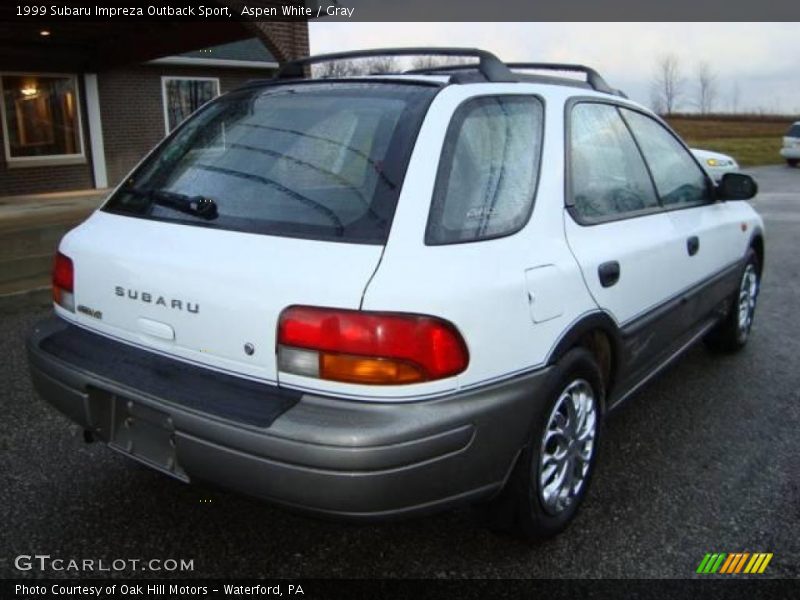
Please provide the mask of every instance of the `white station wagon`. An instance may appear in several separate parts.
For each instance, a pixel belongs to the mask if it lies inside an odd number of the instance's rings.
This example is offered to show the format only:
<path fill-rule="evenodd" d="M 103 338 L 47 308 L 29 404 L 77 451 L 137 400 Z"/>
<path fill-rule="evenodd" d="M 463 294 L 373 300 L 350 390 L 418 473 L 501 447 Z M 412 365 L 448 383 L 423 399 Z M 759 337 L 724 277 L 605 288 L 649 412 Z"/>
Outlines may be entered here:
<path fill-rule="evenodd" d="M 571 521 L 587 492 L 606 415 L 699 339 L 718 352 L 740 349 L 749 337 L 764 259 L 763 223 L 746 200 L 757 192 L 749 175 L 726 174 L 716 186 L 680 138 L 652 113 L 615 91 L 592 69 L 572 65 L 504 62 L 482 50 L 414 48 L 325 55 L 289 62 L 273 80 L 250 83 L 205 105 L 153 150 L 89 219 L 63 237 L 55 262 L 53 282 L 55 316 L 37 325 L 28 342 L 32 378 L 40 395 L 109 447 L 183 481 L 206 481 L 315 514 L 362 519 L 419 514 L 462 503 L 481 503 L 493 514 L 492 522 L 528 539 L 554 535 Z M 306 78 L 311 63 L 378 55 L 465 55 L 475 64 L 335 79 Z M 563 76 L 564 71 L 582 72 L 586 81 Z"/>

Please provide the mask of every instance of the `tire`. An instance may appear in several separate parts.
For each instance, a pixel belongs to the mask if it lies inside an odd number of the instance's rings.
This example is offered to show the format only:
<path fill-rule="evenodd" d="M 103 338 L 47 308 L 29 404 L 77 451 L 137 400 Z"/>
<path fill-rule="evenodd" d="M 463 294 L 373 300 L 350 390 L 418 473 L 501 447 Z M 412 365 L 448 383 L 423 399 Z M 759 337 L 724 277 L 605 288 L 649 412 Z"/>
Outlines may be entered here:
<path fill-rule="evenodd" d="M 490 527 L 529 541 L 543 540 L 562 532 L 575 517 L 589 487 L 597 453 L 604 389 L 601 372 L 591 353 L 584 348 L 576 348 L 569 351 L 554 367 L 543 405 L 532 424 L 527 443 L 523 449 L 504 489 L 487 507 Z M 586 440 L 580 443 L 575 436 L 563 462 L 563 476 L 581 474 L 579 481 L 572 480 L 563 487 L 557 485 L 559 470 L 552 459 L 556 449 L 562 451 L 557 441 L 567 439 L 552 432 L 563 420 L 565 414 L 569 415 L 565 425 L 571 421 L 585 430 Z M 583 403 L 583 420 L 573 411 L 575 402 Z M 551 485 L 542 486 L 542 481 L 550 481 Z M 551 493 L 554 489 L 558 489 L 560 493 Z"/>
<path fill-rule="evenodd" d="M 799 161 L 797 160 L 799 159 L 787 159 L 786 161 L 788 166 L 791 167 L 797 167 Z"/>
<path fill-rule="evenodd" d="M 760 289 L 760 266 L 757 256 L 751 247 L 746 255 L 745 264 L 740 275 L 738 288 L 731 298 L 731 307 L 725 319 L 710 332 L 704 340 L 707 347 L 711 350 L 718 353 L 732 353 L 741 350 L 746 344 L 749 339 L 755 312 L 757 299 Z"/>

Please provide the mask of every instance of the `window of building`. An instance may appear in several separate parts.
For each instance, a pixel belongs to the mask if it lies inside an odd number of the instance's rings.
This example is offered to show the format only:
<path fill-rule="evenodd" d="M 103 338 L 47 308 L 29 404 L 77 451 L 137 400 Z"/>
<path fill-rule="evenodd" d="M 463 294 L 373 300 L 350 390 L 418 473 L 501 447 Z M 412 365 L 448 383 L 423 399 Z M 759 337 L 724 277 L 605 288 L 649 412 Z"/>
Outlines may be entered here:
<path fill-rule="evenodd" d="M 162 77 L 162 87 L 164 107 L 166 133 L 170 132 L 191 114 L 208 101 L 219 95 L 219 80 L 215 78 Z"/>
<path fill-rule="evenodd" d="M 2 114 L 5 157 L 9 164 L 34 164 L 43 160 L 61 159 L 82 161 L 84 156 L 81 128 L 77 79 L 70 75 L 16 74 L 4 74 L 0 79 L 0 88 L 2 92 Z"/>

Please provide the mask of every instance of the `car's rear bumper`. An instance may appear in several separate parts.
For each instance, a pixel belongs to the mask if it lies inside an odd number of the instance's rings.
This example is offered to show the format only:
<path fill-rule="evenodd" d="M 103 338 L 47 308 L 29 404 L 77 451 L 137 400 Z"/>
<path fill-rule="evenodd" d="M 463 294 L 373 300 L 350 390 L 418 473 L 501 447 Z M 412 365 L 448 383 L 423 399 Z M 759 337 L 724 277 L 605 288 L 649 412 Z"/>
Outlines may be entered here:
<path fill-rule="evenodd" d="M 211 400 L 224 406 L 226 386 L 249 402 L 259 402 L 259 386 L 263 389 L 263 403 L 281 401 L 280 414 L 266 426 L 257 408 L 239 404 L 235 413 L 209 409 L 195 403 L 196 397 L 169 386 L 172 373 L 187 369 L 184 363 L 148 352 L 148 366 L 131 370 L 141 349 L 97 335 L 54 318 L 38 323 L 27 344 L 33 385 L 43 398 L 96 437 L 145 462 L 182 479 L 205 481 L 308 511 L 353 518 L 389 517 L 429 511 L 460 502 L 486 498 L 500 489 L 529 433 L 550 369 L 544 369 L 487 386 L 425 401 L 406 403 L 357 402 L 282 390 L 275 386 L 249 382 L 246 390 L 238 390 L 240 379 L 201 369 L 217 381 Z M 104 353 L 114 351 L 116 367 L 89 360 L 91 343 L 102 344 Z M 81 344 L 68 354 L 54 352 L 52 342 L 55 338 Z M 161 387 L 141 383 L 153 377 Z"/>
<path fill-rule="evenodd" d="M 783 158 L 792 159 L 800 159 L 800 146 L 795 146 L 793 147 L 782 147 L 780 153 Z"/>

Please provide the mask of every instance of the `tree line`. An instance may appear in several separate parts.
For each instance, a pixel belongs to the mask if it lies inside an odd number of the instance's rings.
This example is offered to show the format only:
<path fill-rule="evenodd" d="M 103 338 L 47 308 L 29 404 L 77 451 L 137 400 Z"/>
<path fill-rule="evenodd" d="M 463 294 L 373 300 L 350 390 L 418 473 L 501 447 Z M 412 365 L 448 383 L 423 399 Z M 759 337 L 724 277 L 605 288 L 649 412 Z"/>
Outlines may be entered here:
<path fill-rule="evenodd" d="M 674 54 L 664 54 L 659 57 L 656 63 L 651 82 L 651 108 L 656 112 L 663 115 L 672 115 L 680 109 L 691 108 L 702 114 L 709 114 L 719 110 L 720 86 L 718 74 L 707 61 L 697 61 L 687 78 L 679 58 Z M 739 113 L 741 106 L 741 95 L 738 82 L 734 82 L 727 97 L 728 103 L 727 109 L 733 113 Z"/>
<path fill-rule="evenodd" d="M 700 114 L 710 114 L 723 112 L 738 113 L 743 109 L 742 96 L 738 82 L 733 82 L 726 93 L 722 93 L 719 75 L 712 67 L 708 61 L 700 60 L 687 71 L 676 54 L 664 54 L 657 59 L 650 83 L 651 108 L 660 115 L 671 115 L 678 112 L 695 111 Z M 473 62 L 469 58 L 432 56 L 417 56 L 409 61 L 392 56 L 376 56 L 347 60 L 338 60 L 312 65 L 313 77 L 335 78 L 373 74 L 397 73 L 407 70 L 423 70 L 449 65 L 461 65 Z M 760 109 L 755 112 L 766 114 L 774 111 Z"/>

